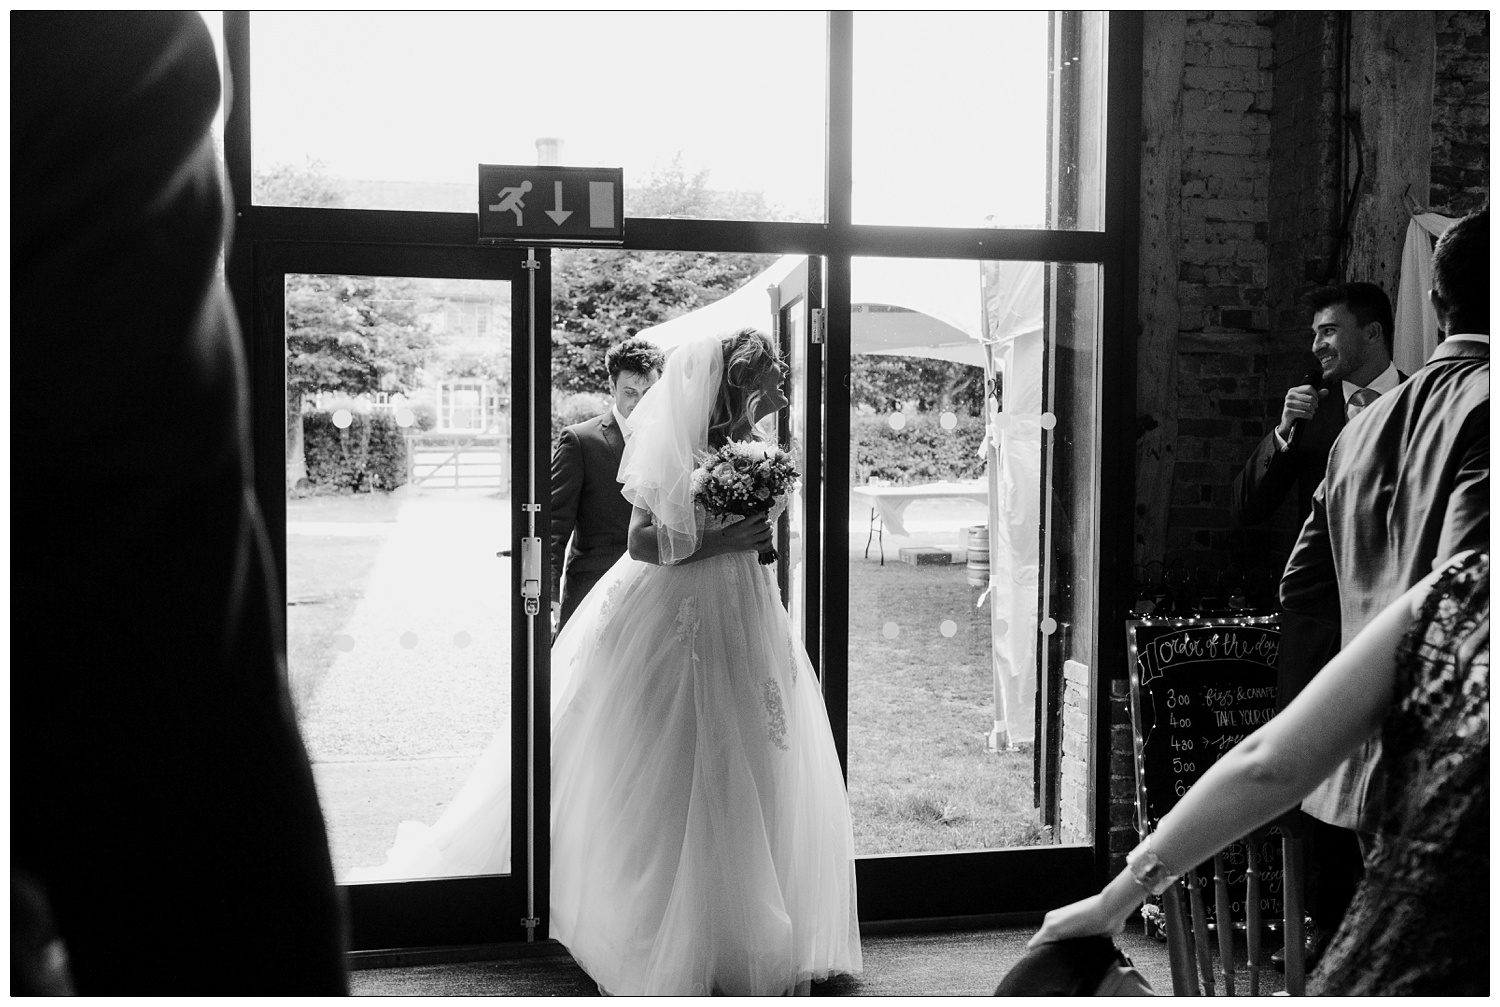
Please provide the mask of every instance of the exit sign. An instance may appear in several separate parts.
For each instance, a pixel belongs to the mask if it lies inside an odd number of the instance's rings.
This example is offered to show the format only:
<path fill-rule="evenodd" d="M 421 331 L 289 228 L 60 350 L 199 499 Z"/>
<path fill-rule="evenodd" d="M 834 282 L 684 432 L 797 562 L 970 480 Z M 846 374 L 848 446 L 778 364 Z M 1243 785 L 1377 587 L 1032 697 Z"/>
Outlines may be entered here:
<path fill-rule="evenodd" d="M 623 242 L 623 169 L 549 166 L 480 165 L 479 170 L 479 240 L 485 242 L 584 244 Z"/>

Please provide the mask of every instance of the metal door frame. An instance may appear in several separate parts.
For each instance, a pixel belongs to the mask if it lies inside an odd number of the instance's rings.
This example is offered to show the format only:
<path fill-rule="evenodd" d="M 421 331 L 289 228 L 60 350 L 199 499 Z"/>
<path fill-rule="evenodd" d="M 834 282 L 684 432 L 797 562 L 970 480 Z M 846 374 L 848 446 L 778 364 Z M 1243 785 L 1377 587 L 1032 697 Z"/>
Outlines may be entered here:
<path fill-rule="evenodd" d="M 546 459 L 547 419 L 536 422 L 532 395 L 545 402 L 551 371 L 537 365 L 527 327 L 529 306 L 523 251 L 510 249 L 288 241 L 254 242 L 254 290 L 248 328 L 257 497 L 270 529 L 285 528 L 285 277 L 289 274 L 369 275 L 497 280 L 511 283 L 511 487 L 511 541 L 518 544 L 529 531 L 523 490 L 531 479 L 531 458 Z M 527 789 L 512 786 L 512 871 L 510 875 L 341 885 L 349 906 L 351 949 L 358 952 L 395 948 L 527 941 L 527 874 L 535 866 L 528 856 L 529 847 L 542 867 L 534 900 L 545 907 L 547 894 L 548 791 L 543 768 L 537 810 L 527 844 Z M 511 646 L 511 767 L 547 766 L 545 732 L 528 740 L 526 710 L 541 707 L 540 721 L 545 726 L 549 703 L 533 699 L 547 696 L 548 649 L 530 654 L 525 632 L 513 632 Z M 517 630 L 540 617 L 525 614 L 521 586 L 521 563 L 511 562 L 511 623 Z M 271 534 L 279 586 L 285 596 L 287 563 L 285 534 Z M 528 690 L 526 670 L 534 659 L 539 688 Z M 533 452 L 524 451 L 520 439 L 527 430 L 533 435 Z M 540 296 L 547 294 L 545 280 L 540 278 Z"/>

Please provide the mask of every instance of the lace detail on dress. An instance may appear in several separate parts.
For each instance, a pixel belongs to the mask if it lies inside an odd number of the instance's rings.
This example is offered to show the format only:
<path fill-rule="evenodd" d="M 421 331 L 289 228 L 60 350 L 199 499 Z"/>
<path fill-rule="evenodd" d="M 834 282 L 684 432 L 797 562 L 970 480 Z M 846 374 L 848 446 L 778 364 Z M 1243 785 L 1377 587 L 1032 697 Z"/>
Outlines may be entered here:
<path fill-rule="evenodd" d="M 766 679 L 764 685 L 764 701 L 769 723 L 769 739 L 774 746 L 783 751 L 789 750 L 784 740 L 787 730 L 786 718 L 780 689 L 775 679 Z"/>
<path fill-rule="evenodd" d="M 608 589 L 603 603 L 601 607 L 598 624 L 600 628 L 607 624 L 610 616 L 615 608 L 625 583 L 624 579 L 618 579 Z"/>
<path fill-rule="evenodd" d="M 1487 929 L 1474 923 L 1487 913 L 1489 884 L 1488 719 L 1488 554 L 1472 552 L 1449 565 L 1433 586 L 1397 652 L 1394 704 L 1383 725 L 1382 740 L 1387 762 L 1383 816 L 1364 879 L 1308 990 L 1310 994 L 1370 995 L 1488 991 Z"/>
<path fill-rule="evenodd" d="M 682 600 L 677 617 L 677 624 L 676 639 L 678 643 L 689 642 L 695 637 L 698 630 L 699 620 L 695 597 L 689 596 Z"/>

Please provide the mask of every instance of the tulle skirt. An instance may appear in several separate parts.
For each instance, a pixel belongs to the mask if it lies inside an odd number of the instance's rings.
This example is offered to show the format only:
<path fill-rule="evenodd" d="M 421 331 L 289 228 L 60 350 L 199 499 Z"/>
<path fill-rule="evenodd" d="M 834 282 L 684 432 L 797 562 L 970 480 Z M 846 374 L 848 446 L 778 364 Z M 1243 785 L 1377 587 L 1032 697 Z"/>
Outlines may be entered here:
<path fill-rule="evenodd" d="M 551 933 L 609 994 L 779 994 L 830 975 L 861 970 L 851 824 L 843 781 L 818 683 L 776 593 L 770 572 L 749 552 L 667 568 L 623 558 L 586 597 L 553 647 Z M 499 735 L 454 803 L 431 830 L 406 822 L 394 857 L 430 876 L 462 861 L 465 874 L 509 869 L 509 741 Z"/>

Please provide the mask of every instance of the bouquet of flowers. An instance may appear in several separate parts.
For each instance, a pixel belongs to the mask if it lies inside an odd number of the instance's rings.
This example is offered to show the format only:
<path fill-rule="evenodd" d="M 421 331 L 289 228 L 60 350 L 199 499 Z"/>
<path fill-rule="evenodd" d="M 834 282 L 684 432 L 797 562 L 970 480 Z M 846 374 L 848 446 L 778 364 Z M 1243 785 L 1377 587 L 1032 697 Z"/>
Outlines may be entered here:
<path fill-rule="evenodd" d="M 769 512 L 777 498 L 788 490 L 797 479 L 796 465 L 790 454 L 774 445 L 756 441 L 731 441 L 716 451 L 705 454 L 692 477 L 692 496 L 709 515 L 743 517 Z M 778 559 L 775 548 L 759 554 L 760 564 L 767 565 Z"/>

